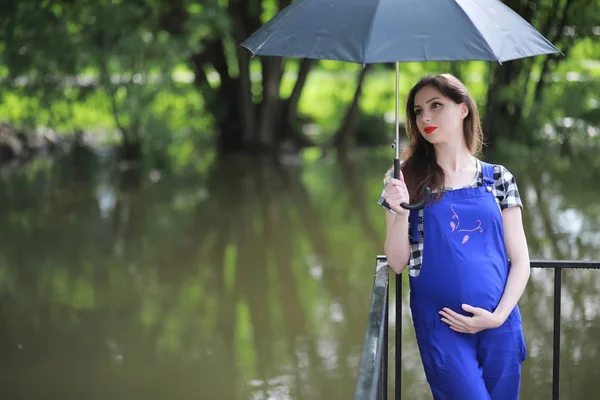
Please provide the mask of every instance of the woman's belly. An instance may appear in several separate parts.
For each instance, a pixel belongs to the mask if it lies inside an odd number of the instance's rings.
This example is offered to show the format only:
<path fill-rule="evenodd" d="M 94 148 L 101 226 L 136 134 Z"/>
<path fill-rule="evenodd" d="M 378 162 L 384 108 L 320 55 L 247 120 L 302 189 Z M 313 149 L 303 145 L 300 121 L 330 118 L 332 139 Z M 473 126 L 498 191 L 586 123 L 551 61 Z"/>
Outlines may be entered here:
<path fill-rule="evenodd" d="M 506 284 L 507 274 L 507 265 L 495 265 L 501 264 L 483 256 L 469 259 L 457 264 L 455 259 L 444 268 L 443 262 L 433 266 L 424 263 L 419 276 L 410 278 L 411 292 L 411 307 L 426 312 L 436 313 L 445 306 L 453 310 L 465 314 L 461 308 L 462 304 L 467 304 L 493 312 L 501 299 Z"/>

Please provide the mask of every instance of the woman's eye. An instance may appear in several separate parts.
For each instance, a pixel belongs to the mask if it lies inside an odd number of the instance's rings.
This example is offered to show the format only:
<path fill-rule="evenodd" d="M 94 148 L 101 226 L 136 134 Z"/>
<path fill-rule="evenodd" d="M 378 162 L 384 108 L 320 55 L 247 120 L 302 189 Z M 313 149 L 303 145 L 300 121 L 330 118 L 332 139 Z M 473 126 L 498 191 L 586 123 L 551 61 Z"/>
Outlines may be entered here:
<path fill-rule="evenodd" d="M 433 103 L 432 106 L 432 108 L 437 108 L 441 106 L 441 104 L 436 102 L 437 103 Z"/>
<path fill-rule="evenodd" d="M 417 109 L 419 110 L 415 110 L 414 112 L 416 116 L 420 115 L 422 111 L 423 110 Z"/>

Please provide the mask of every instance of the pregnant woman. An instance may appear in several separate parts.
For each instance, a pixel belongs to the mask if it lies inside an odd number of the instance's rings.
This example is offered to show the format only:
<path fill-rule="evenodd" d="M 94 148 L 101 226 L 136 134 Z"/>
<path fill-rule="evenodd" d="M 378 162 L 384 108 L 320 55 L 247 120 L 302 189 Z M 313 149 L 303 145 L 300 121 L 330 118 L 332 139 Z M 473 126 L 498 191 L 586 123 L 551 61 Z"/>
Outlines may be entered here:
<path fill-rule="evenodd" d="M 410 91 L 406 107 L 406 128 L 410 143 L 403 155 L 399 179 L 392 179 L 391 170 L 386 174 L 385 187 L 379 202 L 386 210 L 386 231 L 385 251 L 389 267 L 399 274 L 408 266 L 410 281 L 410 306 L 419 349 L 428 382 L 435 400 L 518 400 L 522 362 L 527 358 L 518 303 L 530 276 L 528 249 L 522 223 L 521 211 L 522 205 L 514 176 L 502 166 L 486 164 L 475 157 L 481 149 L 482 133 L 477 107 L 464 85 L 451 74 L 424 77 Z M 432 189 L 432 197 L 422 210 L 409 212 L 399 205 L 420 199 L 425 187 Z"/>

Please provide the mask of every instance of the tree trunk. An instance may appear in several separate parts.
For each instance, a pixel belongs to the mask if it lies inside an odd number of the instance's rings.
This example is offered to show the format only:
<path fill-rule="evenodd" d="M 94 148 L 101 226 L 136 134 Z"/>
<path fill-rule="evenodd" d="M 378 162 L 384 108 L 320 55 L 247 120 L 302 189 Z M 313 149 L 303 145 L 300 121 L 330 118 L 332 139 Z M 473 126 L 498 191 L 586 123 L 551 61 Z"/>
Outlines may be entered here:
<path fill-rule="evenodd" d="M 488 87 L 485 114 L 483 122 L 483 128 L 485 133 L 487 146 L 493 149 L 499 137 L 512 135 L 511 131 L 515 126 L 511 123 L 515 117 L 514 99 L 506 92 L 517 80 L 522 71 L 522 60 L 505 62 L 502 66 L 493 66 L 492 76 L 492 80 Z"/>
<path fill-rule="evenodd" d="M 449 62 L 449 68 L 450 74 L 454 76 L 461 81 L 464 81 L 462 69 L 462 64 L 463 63 L 454 61 L 455 62 Z"/>
<path fill-rule="evenodd" d="M 300 97 L 305 86 L 309 72 L 316 63 L 314 59 L 302 59 L 299 63 L 298 75 L 293 89 L 289 97 L 283 101 L 281 105 L 280 122 L 280 129 L 278 129 L 278 143 L 283 143 L 287 140 L 291 141 L 295 146 L 300 148 L 310 146 L 314 144 L 306 135 L 302 133 L 301 127 L 298 126 L 299 117 L 298 110 Z"/>
<path fill-rule="evenodd" d="M 281 110 L 279 91 L 283 71 L 281 58 L 277 57 L 265 57 L 261 58 L 262 66 L 263 99 L 260 108 L 260 116 L 257 135 L 257 140 L 259 148 L 264 149 L 272 149 L 275 145 L 275 135 L 276 123 L 279 119 L 278 116 Z"/>
<path fill-rule="evenodd" d="M 298 107 L 300 98 L 304 87 L 307 80 L 308 74 L 315 63 L 315 60 L 309 59 L 303 59 L 300 63 L 298 75 L 295 85 L 289 98 L 286 104 L 286 114 L 285 112 L 286 123 L 291 127 L 297 118 L 298 116 Z"/>
<path fill-rule="evenodd" d="M 334 137 L 334 145 L 340 150 L 346 150 L 349 146 L 357 131 L 358 123 L 359 103 L 365 76 L 370 68 L 370 64 L 367 64 L 360 70 L 356 89 L 353 100 L 345 115 L 339 128 Z"/>
<path fill-rule="evenodd" d="M 493 147 L 499 137 L 503 136 L 513 140 L 520 140 L 527 141 L 531 139 L 531 133 L 522 131 L 524 118 L 530 113 L 526 104 L 527 99 L 531 99 L 533 106 L 542 98 L 543 90 L 550 74 L 564 57 L 553 54 L 543 56 L 506 62 L 501 66 L 491 66 L 491 83 L 488 87 L 484 124 L 488 146 Z M 568 0 L 564 1 L 556 0 L 545 6 L 533 7 L 533 2 L 514 0 L 504 2 L 531 23 L 535 19 L 542 19 L 536 23 L 542 27 L 540 33 L 546 37 L 564 53 L 568 52 L 575 40 L 575 36 L 565 37 L 564 32 L 566 27 L 579 18 L 591 4 L 581 1 Z M 541 63 L 541 72 L 535 83 L 532 94 L 529 83 L 533 68 L 540 63 L 540 57 L 544 57 Z M 511 86 L 522 87 L 522 95 L 517 96 L 513 94 L 507 95 L 501 90 Z"/>
<path fill-rule="evenodd" d="M 255 106 L 252 100 L 250 70 L 250 55 L 245 49 L 239 48 L 237 52 L 238 54 L 238 63 L 240 74 L 240 83 L 239 88 L 240 94 L 238 98 L 240 103 L 239 106 L 242 113 L 242 145 L 246 148 L 251 142 L 254 128 L 256 125 L 255 110 Z"/>
<path fill-rule="evenodd" d="M 300 63 L 299 76 L 291 95 L 288 99 L 281 99 L 279 94 L 283 71 L 282 59 L 278 57 L 262 57 L 258 60 L 262 63 L 262 100 L 257 104 L 253 98 L 250 65 L 251 60 L 250 53 L 245 49 L 237 49 L 237 64 L 239 75 L 232 76 L 228 65 L 231 61 L 225 50 L 225 41 L 231 39 L 238 44 L 261 26 L 261 0 L 252 0 L 245 2 L 238 0 L 230 0 L 226 11 L 233 27 L 230 37 L 222 37 L 227 34 L 213 36 L 202 43 L 202 51 L 191 55 L 189 61 L 194 70 L 196 86 L 204 97 L 207 111 L 214 115 L 217 140 L 217 150 L 220 155 L 236 152 L 276 152 L 281 142 L 285 140 L 293 142 L 294 147 L 302 147 L 312 142 L 299 131 L 293 129 L 297 118 L 297 110 L 300 96 L 313 62 L 305 59 Z M 183 36 L 185 31 L 181 26 L 190 18 L 180 0 L 170 0 L 169 5 L 163 9 L 163 28 L 174 35 Z M 208 81 L 205 68 L 210 65 L 219 73 L 221 82 L 218 87 L 213 88 Z M 282 0 L 277 3 L 280 10 L 289 4 L 289 0 Z"/>

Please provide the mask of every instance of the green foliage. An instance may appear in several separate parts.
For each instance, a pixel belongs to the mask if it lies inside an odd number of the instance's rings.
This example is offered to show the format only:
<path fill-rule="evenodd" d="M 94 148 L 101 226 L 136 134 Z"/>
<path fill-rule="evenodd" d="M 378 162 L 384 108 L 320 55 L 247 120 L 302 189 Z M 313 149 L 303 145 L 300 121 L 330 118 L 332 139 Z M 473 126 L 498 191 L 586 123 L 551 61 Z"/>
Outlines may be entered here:
<path fill-rule="evenodd" d="M 156 0 L 112 1 L 23 0 L 8 1 L 0 19 L 0 117 L 31 133 L 44 125 L 67 135 L 79 129 L 94 133 L 94 141 L 112 142 L 118 139 L 142 141 L 146 151 L 153 154 L 168 149 L 188 149 L 181 141 L 189 140 L 204 147 L 211 146 L 215 137 L 215 123 L 228 116 L 228 108 L 233 98 L 215 100 L 214 90 L 222 85 L 225 70 L 232 80 L 239 79 L 238 44 L 279 10 L 281 4 L 272 0 L 255 0 L 247 2 L 215 0 L 200 2 L 189 0 L 165 2 Z M 538 128 L 548 123 L 559 126 L 567 116 L 594 127 L 598 120 L 598 106 L 594 98 L 600 73 L 598 58 L 600 47 L 598 27 L 599 9 L 592 0 L 572 2 L 565 15 L 566 27 L 559 29 L 566 1 L 540 1 L 531 9 L 531 2 L 514 0 L 507 3 L 521 14 L 530 15 L 532 24 L 565 50 L 566 58 L 551 63 L 543 96 L 535 97 L 536 86 L 545 58 L 541 56 L 523 62 L 531 64 L 530 73 L 521 75 L 497 88 L 491 95 L 507 104 L 510 111 L 523 105 L 523 132 L 510 139 L 530 142 L 547 137 Z M 299 105 L 300 115 L 314 122 L 318 143 L 326 143 L 338 127 L 354 95 L 357 64 L 322 60 L 310 74 Z M 481 62 L 428 62 L 401 64 L 401 109 L 409 88 L 422 76 L 429 73 L 452 72 L 464 80 L 485 115 L 488 89 L 495 65 Z M 377 65 L 367 74 L 360 101 L 363 123 L 369 124 L 371 115 L 394 118 L 394 72 L 390 65 Z M 296 60 L 286 60 L 280 91 L 282 97 L 288 97 L 296 81 L 298 65 Z M 250 64 L 254 103 L 261 103 L 263 94 L 261 59 L 253 59 Z M 379 143 L 390 127 L 382 123 L 370 132 L 361 128 L 359 142 Z M 200 65 L 209 86 L 202 88 L 195 65 Z M 224 61 L 212 47 L 217 39 L 222 42 Z M 191 62 L 192 57 L 202 57 L 201 64 Z M 569 133 L 558 132 L 559 140 Z"/>
<path fill-rule="evenodd" d="M 185 47 L 179 40 L 161 31 L 160 8 L 148 2 L 89 1 L 75 2 L 50 2 L 25 1 L 17 3 L 4 17 L 2 27 L 3 48 L 2 59 L 7 68 L 2 90 L 4 98 L 2 116 L 11 122 L 32 131 L 42 124 L 62 132 L 72 132 L 76 129 L 108 131 L 115 130 L 135 140 L 142 131 L 149 139 L 161 139 L 152 146 L 163 145 L 170 140 L 168 133 L 181 127 L 183 121 L 187 121 L 187 126 L 178 133 L 185 134 L 196 123 L 195 129 L 206 129 L 208 120 L 202 116 L 202 100 L 189 84 L 181 81 L 190 70 L 180 68 Z M 160 130 L 163 138 L 156 135 Z"/>
<path fill-rule="evenodd" d="M 356 141 L 359 146 L 374 146 L 386 144 L 390 144 L 394 139 L 395 136 L 394 125 L 386 122 L 383 115 L 378 115 L 359 113 L 358 118 L 359 118 L 356 136 Z M 400 127 L 402 136 L 404 133 L 404 128 Z"/>

